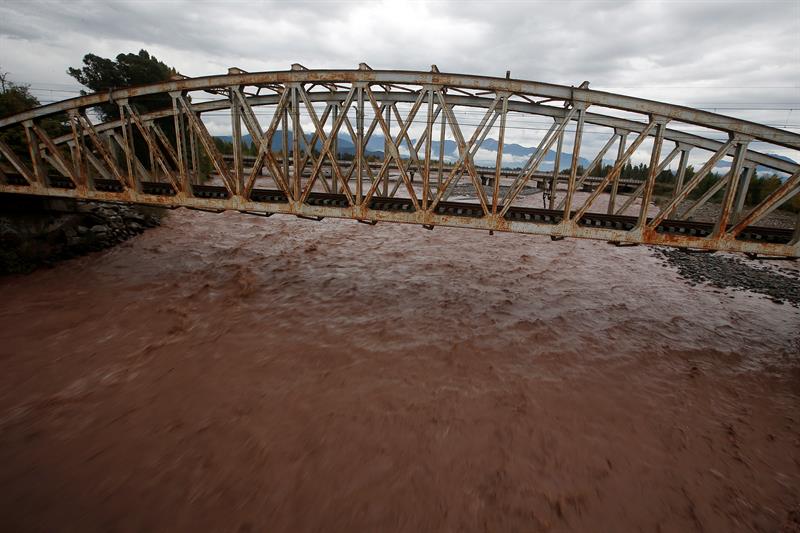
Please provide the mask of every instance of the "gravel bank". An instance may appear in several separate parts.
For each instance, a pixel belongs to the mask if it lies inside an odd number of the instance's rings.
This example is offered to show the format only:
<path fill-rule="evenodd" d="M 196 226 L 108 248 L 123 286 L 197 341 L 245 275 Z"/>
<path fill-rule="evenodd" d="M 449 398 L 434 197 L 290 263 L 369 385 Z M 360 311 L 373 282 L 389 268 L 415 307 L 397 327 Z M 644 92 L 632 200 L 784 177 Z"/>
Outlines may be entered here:
<path fill-rule="evenodd" d="M 654 253 L 664 259 L 666 264 L 676 268 L 681 276 L 689 281 L 690 285 L 705 283 L 714 287 L 748 291 L 768 296 L 777 304 L 789 303 L 800 308 L 800 269 L 787 266 L 781 266 L 775 261 L 753 260 L 733 255 L 725 254 L 691 253 L 678 249 L 659 248 L 653 247 Z"/>

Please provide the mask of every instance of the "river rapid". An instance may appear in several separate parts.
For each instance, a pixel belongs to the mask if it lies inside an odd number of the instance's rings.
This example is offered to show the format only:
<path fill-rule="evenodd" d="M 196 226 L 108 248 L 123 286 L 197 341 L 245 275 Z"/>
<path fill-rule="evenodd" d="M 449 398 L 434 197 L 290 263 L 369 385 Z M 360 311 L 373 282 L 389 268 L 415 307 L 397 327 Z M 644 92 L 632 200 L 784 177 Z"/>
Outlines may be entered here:
<path fill-rule="evenodd" d="M 619 248 L 600 242 L 550 238 L 392 224 L 365 225 L 350 221 L 201 213 L 179 209 L 168 214 L 162 226 L 106 251 L 61 263 L 51 269 L 0 280 L 0 522 L 7 531 L 773 531 L 800 525 L 800 310 L 759 295 L 688 284 L 647 246 Z"/>

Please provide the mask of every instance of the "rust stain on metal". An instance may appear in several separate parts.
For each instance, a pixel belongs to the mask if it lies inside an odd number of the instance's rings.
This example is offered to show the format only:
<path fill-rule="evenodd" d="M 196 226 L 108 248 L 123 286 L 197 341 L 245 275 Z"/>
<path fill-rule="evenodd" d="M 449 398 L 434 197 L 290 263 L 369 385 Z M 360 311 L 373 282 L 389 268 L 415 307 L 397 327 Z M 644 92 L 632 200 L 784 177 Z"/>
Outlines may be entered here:
<path fill-rule="evenodd" d="M 310 70 L 298 65 L 289 71 L 249 73 L 234 68 L 224 75 L 180 79 L 73 98 L 0 119 L 0 131 L 25 125 L 29 146 L 18 154 L 0 142 L 0 192 L 191 208 L 292 214 L 298 216 L 347 218 L 370 223 L 380 221 L 569 237 L 788 256 L 800 256 L 797 231 L 754 227 L 766 214 L 800 194 L 800 165 L 750 148 L 747 143 L 754 140 L 800 151 L 800 134 L 695 109 L 588 89 L 520 80 L 437 72 L 371 70 L 366 64 L 355 70 Z M 613 134 L 579 179 L 576 174 L 580 147 L 575 150 L 569 177 L 536 170 L 547 151 L 568 125 L 579 140 L 585 123 L 610 128 Z M 726 194 L 715 224 L 700 227 L 689 221 L 666 220 L 718 161 L 733 154 L 731 178 L 717 187 Z M 500 168 L 508 112 L 554 119 L 538 150 L 521 169 Z M 229 111 L 234 131 L 243 119 L 259 152 L 255 158 L 244 155 L 239 133 L 235 155 L 220 154 L 202 120 L 203 112 Z M 176 106 L 139 115 L 129 107 L 120 120 L 93 125 L 83 112 L 87 108 L 112 101 L 155 94 L 170 94 Z M 748 181 L 737 180 L 739 169 L 763 165 L 792 176 L 746 214 L 739 211 Z M 675 147 L 646 182 L 618 179 L 623 165 L 646 138 L 656 136 L 650 164 L 656 164 L 662 142 L 675 142 Z M 671 202 L 653 218 L 644 217 L 656 176 L 681 152 L 681 185 L 675 186 Z M 622 207 L 629 206 L 640 192 L 645 201 L 638 218 L 619 214 L 591 212 L 592 202 L 611 184 L 636 190 Z M 559 181 L 570 186 L 562 213 L 532 209 L 522 204 L 523 191 L 556 191 Z M 622 142 L 614 169 L 603 178 L 589 174 L 622 131 L 639 135 L 626 149 Z M 499 147 L 494 167 L 477 167 L 474 157 L 499 116 Z M 456 143 L 458 159 L 447 164 L 431 150 L 432 122 L 442 116 L 441 139 Z M 70 112 L 72 132 L 50 139 L 37 123 L 47 116 L 65 111 Z M 197 166 L 196 139 L 206 152 L 223 187 L 201 184 Z M 712 153 L 698 174 L 682 188 L 687 152 L 695 148 Z M 665 127 L 670 120 L 700 125 L 730 137 L 727 143 Z M 485 109 L 482 121 L 467 141 L 461 133 L 460 109 Z M 367 161 L 365 148 L 377 128 L 384 133 L 386 153 L 382 161 Z M 337 138 L 344 125 L 357 148 L 354 162 L 339 161 Z M 126 138 L 133 130 L 142 136 L 149 151 L 149 161 L 139 161 Z M 590 105 L 613 108 L 642 115 L 641 121 L 584 111 Z M 273 151 L 272 138 L 278 129 L 291 129 L 295 140 Z M 430 121 L 419 141 L 412 141 L 409 131 L 418 114 Z M 260 105 L 274 114 L 267 132 L 260 130 L 254 109 Z M 313 137 L 308 141 L 299 124 L 300 106 L 314 121 Z M 580 187 L 590 192 L 588 200 L 573 213 L 569 199 Z M 466 188 L 477 203 L 448 201 L 454 187 Z M 223 96 L 219 99 L 194 104 L 187 99 L 194 90 Z M 158 125 L 159 119 L 172 122 L 181 135 L 171 140 Z M 374 114 L 370 128 L 364 132 L 364 112 Z M 277 188 L 259 189 L 262 180 L 271 180 Z M 47 163 L 61 175 L 44 176 Z M 431 180 L 431 168 L 439 166 L 439 179 Z M 258 87 L 258 94 L 243 92 L 247 86 Z M 314 104 L 327 106 L 319 118 Z M 406 104 L 406 116 L 402 117 L 397 104 Z M 355 128 L 347 114 L 357 112 Z M 126 139 L 121 155 L 118 137 Z M 422 175 L 422 188 L 412 177 Z M 61 151 L 72 154 L 68 162 Z"/>

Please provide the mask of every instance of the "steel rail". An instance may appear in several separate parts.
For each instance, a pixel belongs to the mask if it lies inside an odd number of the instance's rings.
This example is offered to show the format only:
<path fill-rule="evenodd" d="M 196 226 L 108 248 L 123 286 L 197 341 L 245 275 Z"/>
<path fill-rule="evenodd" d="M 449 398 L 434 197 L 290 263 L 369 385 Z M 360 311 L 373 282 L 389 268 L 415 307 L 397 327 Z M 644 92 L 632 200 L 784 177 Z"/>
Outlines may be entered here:
<path fill-rule="evenodd" d="M 537 235 L 580 238 L 623 243 L 661 245 L 699 249 L 794 257 L 800 256 L 800 247 L 784 229 L 748 227 L 743 233 L 749 232 L 773 238 L 761 240 L 747 240 L 728 237 L 723 240 L 711 240 L 707 236 L 714 224 L 686 221 L 667 221 L 676 228 L 684 228 L 683 232 L 652 232 L 647 241 L 642 241 L 640 232 L 626 228 L 623 220 L 635 225 L 637 218 L 597 213 L 586 213 L 577 223 L 567 224 L 560 218 L 564 212 L 514 207 L 510 209 L 508 218 L 484 217 L 479 203 L 460 203 L 456 209 L 445 208 L 441 202 L 435 211 L 414 211 L 409 199 L 397 198 L 373 198 L 370 206 L 346 206 L 348 201 L 343 194 L 337 202 L 314 201 L 323 193 L 311 193 L 308 204 L 289 201 L 283 191 L 254 190 L 253 199 L 202 197 L 180 198 L 173 195 L 158 195 L 127 190 L 118 192 L 90 190 L 81 195 L 74 189 L 40 188 L 35 193 L 43 196 L 87 199 L 97 201 L 135 203 L 165 207 L 187 207 L 217 211 L 228 210 L 293 215 L 311 218 L 333 218 L 352 219 L 370 222 L 391 222 L 432 226 L 456 227 Z M 524 216 L 526 211 L 550 211 L 551 219 Z M 30 187 L 1 186 L 8 192 L 31 193 Z M 402 206 L 396 210 L 375 208 L 381 201 Z M 696 228 L 707 228 L 706 233 Z M 407 209 L 401 208 L 404 203 L 408 205 Z M 455 202 L 443 202 L 451 205 Z"/>

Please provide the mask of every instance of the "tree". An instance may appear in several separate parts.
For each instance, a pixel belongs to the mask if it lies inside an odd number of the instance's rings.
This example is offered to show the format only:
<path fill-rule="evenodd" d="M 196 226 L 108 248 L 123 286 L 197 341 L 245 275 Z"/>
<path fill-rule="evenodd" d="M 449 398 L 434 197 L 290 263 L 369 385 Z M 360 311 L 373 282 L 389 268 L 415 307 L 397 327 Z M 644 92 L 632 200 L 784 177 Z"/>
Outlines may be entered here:
<path fill-rule="evenodd" d="M 769 196 L 773 192 L 780 187 L 782 182 L 778 176 L 774 174 L 762 177 L 760 177 L 754 172 L 747 191 L 746 202 L 749 204 L 754 205 L 758 204 Z"/>
<path fill-rule="evenodd" d="M 24 85 L 18 85 L 4 78 L 0 92 L 0 116 L 15 114 L 40 105 L 38 99 L 30 93 L 29 87 Z"/>
<path fill-rule="evenodd" d="M 710 171 L 697 185 L 689 194 L 689 198 L 694 199 L 698 199 L 701 197 L 718 182 L 720 178 L 719 174 Z M 722 195 L 722 191 L 718 191 L 710 200 L 714 201 Z"/>
<path fill-rule="evenodd" d="M 83 59 L 84 66 L 80 68 L 68 68 L 67 73 L 93 92 L 107 91 L 123 87 L 167 81 L 176 74 L 176 70 L 162 62 L 143 49 L 137 54 L 130 53 L 117 55 L 115 60 L 101 57 L 90 53 L 85 55 Z M 130 98 L 128 103 L 140 114 L 171 107 L 171 97 L 166 94 L 161 93 Z M 137 128 L 133 128 L 133 142 L 135 155 L 146 168 L 150 167 L 149 148 Z M 118 120 L 120 116 L 118 104 L 108 103 L 96 107 L 103 121 Z M 175 139 L 174 124 L 172 118 L 163 118 L 156 121 L 174 145 Z M 81 94 L 88 94 L 85 90 Z"/>
<path fill-rule="evenodd" d="M 176 70 L 162 62 L 143 49 L 137 54 L 130 53 L 117 55 L 115 60 L 105 58 L 89 53 L 84 56 L 82 68 L 68 68 L 67 73 L 93 92 L 97 92 L 134 85 L 154 83 L 166 81 L 176 74 Z M 140 112 L 144 112 L 165 108 L 171 105 L 170 96 L 163 94 L 130 98 L 129 102 Z M 103 104 L 99 109 L 104 121 L 119 119 L 119 110 L 117 104 Z M 81 94 L 88 94 L 84 90 Z"/>
<path fill-rule="evenodd" d="M 17 85 L 3 78 L 2 91 L 0 94 L 0 116 L 10 115 L 21 112 L 39 105 L 39 101 L 32 95 L 31 95 L 27 86 Z M 23 128 L 11 128 L 0 132 L 0 139 L 8 145 L 18 155 L 27 155 L 28 151 L 25 134 Z"/>
<path fill-rule="evenodd" d="M 4 72 L 0 69 L 0 92 L 5 92 L 6 90 L 6 86 L 8 82 L 7 78 L 9 73 L 8 72 Z"/>
<path fill-rule="evenodd" d="M 31 94 L 29 86 L 17 84 L 9 80 L 6 73 L 0 72 L 0 116 L 11 115 L 22 112 L 40 105 L 39 100 Z M 0 139 L 7 144 L 17 154 L 27 160 L 29 152 L 24 130 L 21 126 L 6 129 L 0 133 Z M 54 136 L 64 133 L 66 129 L 63 116 L 47 117 L 38 123 L 49 135 Z"/>

